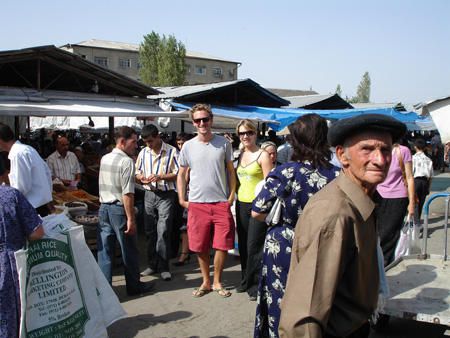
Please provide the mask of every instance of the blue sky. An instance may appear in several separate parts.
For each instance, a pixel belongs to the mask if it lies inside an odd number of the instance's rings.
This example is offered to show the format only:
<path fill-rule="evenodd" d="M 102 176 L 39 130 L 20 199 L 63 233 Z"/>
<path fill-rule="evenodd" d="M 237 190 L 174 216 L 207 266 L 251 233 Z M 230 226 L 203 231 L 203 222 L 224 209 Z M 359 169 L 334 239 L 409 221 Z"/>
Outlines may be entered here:
<path fill-rule="evenodd" d="M 66 1 L 32 1 L 2 0 L 1 18 L 0 50 L 16 49 L 49 44 L 60 45 L 79 42 L 93 38 L 123 42 L 140 43 L 143 36 L 153 30 L 161 34 L 173 34 L 186 45 L 187 49 L 241 62 L 239 78 L 251 78 L 263 86 L 290 89 L 312 89 L 324 94 L 334 92 L 337 84 L 341 84 L 344 95 L 353 96 L 364 72 L 368 70 L 372 81 L 371 102 L 401 102 L 410 104 L 438 97 L 450 95 L 450 0 L 433 0 L 323 1 L 252 1 L 144 1 L 88 0 Z"/>

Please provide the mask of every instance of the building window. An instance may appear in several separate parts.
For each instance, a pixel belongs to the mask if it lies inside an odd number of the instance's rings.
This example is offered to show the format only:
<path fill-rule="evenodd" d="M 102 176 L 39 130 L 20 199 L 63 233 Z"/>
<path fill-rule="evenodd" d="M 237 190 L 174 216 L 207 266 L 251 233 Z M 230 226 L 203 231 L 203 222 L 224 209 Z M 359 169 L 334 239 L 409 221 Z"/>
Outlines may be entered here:
<path fill-rule="evenodd" d="M 186 74 L 191 74 L 191 65 L 185 64 L 185 70 Z"/>
<path fill-rule="evenodd" d="M 95 56 L 94 58 L 94 62 L 103 67 L 107 68 L 108 66 L 108 61 L 107 57 L 99 57 Z"/>
<path fill-rule="evenodd" d="M 129 59 L 119 59 L 119 68 L 123 69 L 127 68 L 131 68 L 131 60 Z"/>
<path fill-rule="evenodd" d="M 198 75 L 202 75 L 202 76 L 206 75 L 206 66 L 195 66 L 195 74 Z"/>
<path fill-rule="evenodd" d="M 87 56 L 82 54 L 81 56 L 83 59 L 87 59 Z"/>
<path fill-rule="evenodd" d="M 215 77 L 222 78 L 223 74 L 222 68 L 218 67 L 215 67 L 211 70 L 213 70 L 213 76 Z"/>
<path fill-rule="evenodd" d="M 139 69 L 142 67 L 140 61 L 136 61 L 136 68 Z"/>

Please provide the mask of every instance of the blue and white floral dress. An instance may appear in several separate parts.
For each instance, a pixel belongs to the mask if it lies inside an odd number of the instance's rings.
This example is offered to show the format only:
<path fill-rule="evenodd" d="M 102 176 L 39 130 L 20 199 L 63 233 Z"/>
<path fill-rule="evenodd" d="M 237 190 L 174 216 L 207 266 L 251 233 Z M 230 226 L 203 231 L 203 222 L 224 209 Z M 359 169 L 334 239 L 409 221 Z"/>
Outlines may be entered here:
<path fill-rule="evenodd" d="M 4 186 L 0 185 L 0 337 L 18 337 L 21 308 L 20 304 L 19 283 L 14 252 L 24 247 L 28 236 L 43 222 L 27 199 L 17 190 L 8 186 Z"/>
<path fill-rule="evenodd" d="M 252 210 L 259 213 L 268 213 L 277 198 L 281 199 L 283 207 L 280 224 L 268 228 L 264 246 L 262 268 L 259 282 L 254 337 L 278 337 L 278 330 L 280 315 L 280 303 L 284 294 L 289 270 L 294 231 L 298 218 L 310 197 L 339 175 L 340 169 L 334 166 L 327 168 L 314 168 L 308 160 L 303 162 L 289 162 L 279 166 L 272 170 L 267 177 L 264 187 L 254 201 Z"/>

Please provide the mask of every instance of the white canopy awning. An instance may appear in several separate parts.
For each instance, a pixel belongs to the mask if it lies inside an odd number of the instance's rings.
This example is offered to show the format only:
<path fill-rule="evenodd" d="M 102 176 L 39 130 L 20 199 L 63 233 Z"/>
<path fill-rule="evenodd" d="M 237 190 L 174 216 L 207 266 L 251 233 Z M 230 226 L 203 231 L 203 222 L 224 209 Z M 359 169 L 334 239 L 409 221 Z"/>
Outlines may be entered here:
<path fill-rule="evenodd" d="M 54 91 L 38 91 L 31 89 L 0 87 L 0 114 L 7 116 L 38 116 L 42 117 L 51 116 L 88 116 L 107 117 L 111 116 L 118 117 L 184 117 L 185 114 L 178 112 L 165 112 L 152 100 L 141 98 L 134 98 L 111 96 L 76 92 Z"/>

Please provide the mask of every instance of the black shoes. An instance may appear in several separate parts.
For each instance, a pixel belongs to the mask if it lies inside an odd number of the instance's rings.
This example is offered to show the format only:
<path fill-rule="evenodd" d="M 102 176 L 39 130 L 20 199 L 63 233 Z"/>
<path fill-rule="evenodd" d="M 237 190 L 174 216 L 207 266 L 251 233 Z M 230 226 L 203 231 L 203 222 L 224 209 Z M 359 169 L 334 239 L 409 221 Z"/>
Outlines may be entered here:
<path fill-rule="evenodd" d="M 136 290 L 127 290 L 127 295 L 130 296 L 142 296 L 147 293 L 151 292 L 154 288 L 154 284 L 149 282 L 145 283 L 140 283 L 139 288 Z"/>
<path fill-rule="evenodd" d="M 185 255 L 185 258 L 183 260 L 179 260 L 175 262 L 172 263 L 173 266 L 183 266 L 189 262 L 190 260 L 190 254 L 188 253 L 181 253 L 181 255 Z"/>
<path fill-rule="evenodd" d="M 247 291 L 247 288 L 245 286 L 241 285 L 239 285 L 239 286 L 235 288 L 236 293 L 242 293 Z"/>

